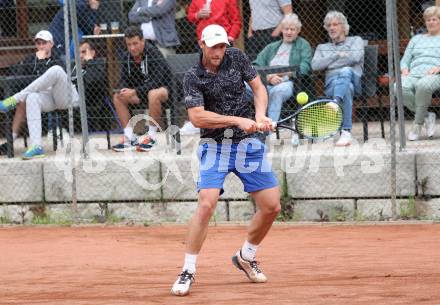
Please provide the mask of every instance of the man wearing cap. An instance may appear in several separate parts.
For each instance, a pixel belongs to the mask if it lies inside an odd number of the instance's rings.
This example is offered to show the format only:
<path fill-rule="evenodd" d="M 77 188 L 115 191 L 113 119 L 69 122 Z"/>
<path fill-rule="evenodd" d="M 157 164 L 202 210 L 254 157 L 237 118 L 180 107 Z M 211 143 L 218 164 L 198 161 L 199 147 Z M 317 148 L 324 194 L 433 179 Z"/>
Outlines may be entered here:
<path fill-rule="evenodd" d="M 37 33 L 34 39 L 36 50 L 35 54 L 29 55 L 22 61 L 12 67 L 12 72 L 14 76 L 31 75 L 37 77 L 41 75 L 54 65 L 60 65 L 61 63 L 58 57 L 53 54 L 52 50 L 54 45 L 52 34 L 46 30 L 42 30 Z M 14 140 L 17 138 L 22 124 L 25 120 L 26 112 L 26 108 L 24 103 L 18 103 L 16 109 L 12 126 L 12 135 Z M 7 154 L 7 143 L 0 144 L 0 155 L 4 155 Z M 16 87 L 18 92 L 28 84 L 18 83 Z M 1 102 L 0 106 L 0 110 L 8 106 Z"/>
<path fill-rule="evenodd" d="M 197 127 L 201 128 L 201 141 L 199 147 L 200 169 L 197 187 L 199 200 L 198 207 L 189 224 L 184 265 L 181 272 L 171 290 L 172 295 L 187 295 L 195 278 L 197 257 L 207 234 L 208 223 L 216 208 L 217 201 L 222 193 L 224 180 L 228 173 L 233 172 L 239 177 L 244 186 L 244 190 L 249 193 L 256 202 L 257 210 L 249 226 L 247 237 L 242 247 L 232 258 L 232 263 L 240 270 L 244 272 L 251 282 L 258 283 L 266 282 L 266 277 L 262 272 L 255 259 L 257 248 L 269 230 L 280 209 L 280 197 L 278 183 L 265 156 L 265 147 L 259 138 L 263 134 L 256 131 L 269 131 L 272 127 L 272 121 L 265 115 L 268 101 L 266 89 L 246 55 L 236 48 L 226 48 L 229 44 L 226 32 L 220 25 L 209 25 L 203 30 L 199 44 L 202 51 L 201 61 L 187 72 L 184 79 L 185 102 L 191 122 Z M 252 101 L 246 98 L 244 82 L 248 83 L 253 91 L 255 114 L 252 110 Z"/>
<path fill-rule="evenodd" d="M 41 112 L 50 112 L 57 109 L 67 109 L 72 101 L 74 106 L 78 106 L 78 94 L 74 85 L 67 83 L 67 75 L 61 65 L 60 61 L 56 60 L 52 55 L 53 39 L 51 33 L 47 31 L 40 31 L 35 38 L 37 49 L 35 56 L 27 59 L 21 64 L 20 72 L 16 75 L 35 75 L 37 78 L 27 86 L 14 95 L 5 99 L 0 102 L 0 112 L 6 112 L 16 107 L 17 111 L 14 117 L 13 131 L 16 137 L 18 131 L 21 124 L 24 120 L 24 114 L 26 114 L 31 146 L 24 154 L 22 158 L 26 160 L 44 156 L 44 151 L 42 147 L 41 128 Z M 71 88 L 71 100 L 67 99 L 67 89 Z"/>

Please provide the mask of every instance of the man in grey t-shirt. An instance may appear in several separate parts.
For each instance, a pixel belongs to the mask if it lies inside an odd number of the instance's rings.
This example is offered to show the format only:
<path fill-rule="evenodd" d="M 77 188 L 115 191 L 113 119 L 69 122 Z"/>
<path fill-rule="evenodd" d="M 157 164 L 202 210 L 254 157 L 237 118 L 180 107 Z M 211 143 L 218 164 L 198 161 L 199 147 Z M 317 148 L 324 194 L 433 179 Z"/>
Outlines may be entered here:
<path fill-rule="evenodd" d="M 281 32 L 281 22 L 284 16 L 292 13 L 292 4 L 291 0 L 249 0 L 251 11 L 247 36 L 249 40 L 246 46 L 246 52 L 251 60 L 255 59 L 257 54 L 269 43 L 278 40 Z"/>
<path fill-rule="evenodd" d="M 334 98 L 341 104 L 343 104 L 343 111 L 344 115 L 341 136 L 336 143 L 337 146 L 347 146 L 351 144 L 352 138 L 351 132 L 352 124 L 352 108 L 353 98 L 355 94 L 359 94 L 361 90 L 361 77 L 363 73 L 364 55 L 364 44 L 362 38 L 358 36 L 348 37 L 349 27 L 346 17 L 341 13 L 337 11 L 329 11 L 324 20 L 324 26 L 330 37 L 331 42 L 318 45 L 311 63 L 313 70 L 318 71 L 325 70 L 326 74 L 325 79 L 325 94 Z"/>

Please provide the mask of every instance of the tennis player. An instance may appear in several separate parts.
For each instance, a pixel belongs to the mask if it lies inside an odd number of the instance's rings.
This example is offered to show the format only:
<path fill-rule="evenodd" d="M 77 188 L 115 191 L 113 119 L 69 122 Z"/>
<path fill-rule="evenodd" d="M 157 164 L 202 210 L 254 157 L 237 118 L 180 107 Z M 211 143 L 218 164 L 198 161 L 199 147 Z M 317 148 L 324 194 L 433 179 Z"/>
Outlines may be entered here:
<path fill-rule="evenodd" d="M 268 96 L 265 88 L 247 56 L 235 48 L 226 48 L 229 44 L 225 29 L 218 25 L 209 25 L 203 30 L 199 43 L 202 53 L 200 62 L 186 73 L 184 80 L 185 102 L 191 122 L 197 127 L 201 128 L 201 142 L 199 148 L 200 170 L 197 186 L 198 192 L 198 207 L 189 224 L 183 270 L 170 290 L 173 295 L 187 295 L 195 278 L 197 257 L 207 234 L 209 221 L 216 208 L 217 202 L 223 190 L 223 183 L 228 173 L 233 172 L 241 179 L 245 191 L 251 194 L 258 208 L 249 226 L 246 240 L 243 245 L 232 258 L 233 264 L 240 270 L 244 272 L 251 282 L 262 283 L 267 280 L 256 261 L 256 253 L 258 246 L 263 240 L 280 210 L 280 197 L 278 183 L 265 156 L 265 146 L 258 137 L 257 124 L 259 130 L 268 131 L 272 128 L 271 121 L 266 115 Z M 252 109 L 252 100 L 246 96 L 244 82 L 248 82 L 253 92 L 255 111 L 255 116 Z"/>

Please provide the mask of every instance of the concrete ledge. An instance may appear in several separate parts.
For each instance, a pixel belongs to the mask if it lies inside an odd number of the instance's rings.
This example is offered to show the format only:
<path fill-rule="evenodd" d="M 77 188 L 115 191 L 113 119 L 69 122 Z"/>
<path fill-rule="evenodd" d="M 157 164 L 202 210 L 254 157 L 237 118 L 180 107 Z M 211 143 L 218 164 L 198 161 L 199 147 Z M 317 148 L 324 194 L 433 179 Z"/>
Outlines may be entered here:
<path fill-rule="evenodd" d="M 195 154 L 194 157 L 190 156 L 179 156 L 165 157 L 160 159 L 161 163 L 161 176 L 165 182 L 163 185 L 163 200 L 197 200 L 198 195 L 196 188 L 196 184 L 198 176 L 199 165 Z"/>
<path fill-rule="evenodd" d="M 372 147 L 350 148 L 339 150 L 334 148 L 333 142 L 309 145 L 302 145 L 295 149 L 279 151 L 269 157 L 272 161 L 273 169 L 280 183 L 283 183 L 284 170 L 286 173 L 288 194 L 296 199 L 333 198 L 342 198 L 363 199 L 373 197 L 391 197 L 390 177 L 391 167 L 388 147 L 382 150 Z M 189 155 L 179 156 L 168 154 L 109 154 L 96 156 L 86 161 L 79 161 L 77 168 L 77 197 L 80 202 L 171 201 L 197 201 L 196 182 L 198 175 L 198 161 Z M 66 202 L 71 200 L 71 170 L 62 158 L 62 152 L 54 157 L 27 162 L 17 159 L 2 159 L 0 163 L 0 203 L 43 202 Z M 397 153 L 397 197 L 407 197 L 416 195 L 416 173 L 419 182 L 426 181 L 423 187 L 425 195 L 440 196 L 440 186 L 437 182 L 440 168 L 440 154 L 432 151 L 417 151 L 410 153 Z M 248 199 L 248 195 L 243 190 L 242 184 L 236 176 L 232 174 L 225 181 L 225 192 L 221 198 L 227 200 Z M 423 194 L 420 184 L 418 194 Z"/>
<path fill-rule="evenodd" d="M 440 220 L 440 198 L 436 198 L 431 200 L 423 201 L 416 201 L 416 207 L 417 211 L 421 216 L 422 218 L 426 218 L 434 220 Z"/>
<path fill-rule="evenodd" d="M 32 218 L 32 214 L 29 209 L 29 205 L 3 204 L 4 205 L 0 205 L 0 219 L 1 217 L 3 223 L 9 223 L 20 224 L 29 223 Z"/>
<path fill-rule="evenodd" d="M 426 178 L 426 184 L 424 187 L 424 195 L 440 195 L 440 155 L 438 151 L 435 152 L 430 152 L 418 153 L 416 157 L 417 163 L 417 179 L 420 183 Z M 419 195 L 422 191 L 421 185 L 419 188 Z"/>
<path fill-rule="evenodd" d="M 255 213 L 255 209 L 254 204 L 250 201 L 232 201 L 230 202 L 229 203 L 229 221 L 234 222 L 250 221 L 252 217 L 253 217 Z"/>
<path fill-rule="evenodd" d="M 77 195 L 79 201 L 114 201 L 137 200 L 141 201 L 148 200 L 157 200 L 161 199 L 160 169 L 159 162 L 151 158 L 146 158 L 138 155 L 125 158 L 113 158 L 109 159 L 99 158 L 92 158 L 88 160 L 79 162 L 77 168 Z M 47 202 L 57 202 L 70 201 L 72 192 L 71 185 L 72 177 L 69 165 L 58 159 L 45 161 L 44 166 L 45 198 Z"/>
<path fill-rule="evenodd" d="M 305 200 L 295 201 L 294 206 L 294 220 L 315 221 L 344 221 L 353 220 L 354 212 L 355 211 L 354 200 Z"/>
<path fill-rule="evenodd" d="M 409 199 L 401 199 L 397 200 L 396 212 L 398 217 L 405 219 L 410 218 L 427 219 L 436 220 L 440 219 L 440 199 L 438 198 L 427 200 L 423 200 L 411 198 Z M 388 220 L 392 218 L 391 207 L 391 199 L 373 199 L 369 200 L 357 200 L 357 214 L 358 220 Z"/>
<path fill-rule="evenodd" d="M 391 199 L 358 199 L 357 202 L 357 220 L 389 220 L 392 218 L 391 203 Z M 400 209 L 404 207 L 410 201 L 406 200 L 397 200 L 396 205 L 397 203 L 396 210 L 397 215 L 400 215 Z"/>
<path fill-rule="evenodd" d="M 295 152 L 283 155 L 283 168 L 286 172 L 289 195 L 295 198 L 319 198 L 350 197 L 354 198 L 375 197 L 389 197 L 391 193 L 390 178 L 391 169 L 390 154 L 366 148 L 361 150 L 354 148 L 334 148 L 331 142 L 328 149 L 310 150 L 307 145 L 300 146 Z M 414 195 L 415 191 L 414 179 L 415 155 L 407 153 L 400 153 L 397 158 L 397 196 L 404 196 Z"/>
<path fill-rule="evenodd" d="M 15 202 L 41 202 L 44 200 L 43 185 L 43 162 L 39 160 L 26 161 L 20 160 L 7 160 L 0 163 L 0 203 Z"/>
<path fill-rule="evenodd" d="M 136 222 L 159 223 L 164 222 L 187 223 L 191 218 L 197 207 L 197 202 L 171 202 L 165 203 L 157 202 L 155 203 L 142 203 L 138 204 L 134 203 L 133 204 L 125 203 L 116 203 L 108 204 L 109 213 L 119 218 L 126 220 L 131 220 Z M 227 221 L 227 216 L 226 206 L 225 202 L 219 201 L 215 212 L 211 220 L 212 221 Z"/>
<path fill-rule="evenodd" d="M 132 223 L 149 224 L 172 223 L 188 223 L 197 207 L 197 202 L 149 202 L 127 203 L 96 203 L 78 204 L 77 214 L 75 215 L 70 204 L 47 204 L 43 205 L 25 204 L 6 204 L 0 205 L 0 224 L 72 224 L 75 219 L 82 223 Z M 358 200 L 356 206 L 353 200 L 304 200 L 294 202 L 293 222 L 310 221 L 323 223 L 332 222 L 346 223 L 352 221 L 362 222 L 375 221 L 386 222 L 391 220 L 391 200 L 385 199 L 373 199 L 369 200 Z M 397 201 L 397 212 L 399 217 L 404 220 L 415 219 L 440 221 L 440 198 L 435 199 L 425 200 L 401 199 Z M 210 223 L 238 223 L 249 222 L 255 213 L 254 206 L 251 201 L 233 201 L 229 202 L 220 201 Z"/>

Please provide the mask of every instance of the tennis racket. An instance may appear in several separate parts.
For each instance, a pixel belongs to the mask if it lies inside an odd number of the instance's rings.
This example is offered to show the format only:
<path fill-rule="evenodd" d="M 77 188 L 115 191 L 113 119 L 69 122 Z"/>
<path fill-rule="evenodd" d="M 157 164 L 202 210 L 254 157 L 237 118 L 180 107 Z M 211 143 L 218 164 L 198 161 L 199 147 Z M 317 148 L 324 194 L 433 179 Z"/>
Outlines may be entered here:
<path fill-rule="evenodd" d="M 322 98 L 306 104 L 293 114 L 277 122 L 273 122 L 273 129 L 284 128 L 297 132 L 299 135 L 309 139 L 323 139 L 331 137 L 338 133 L 342 127 L 343 113 L 341 106 L 332 99 Z M 293 126 L 286 124 L 286 122 L 294 119 L 294 123 Z"/>

